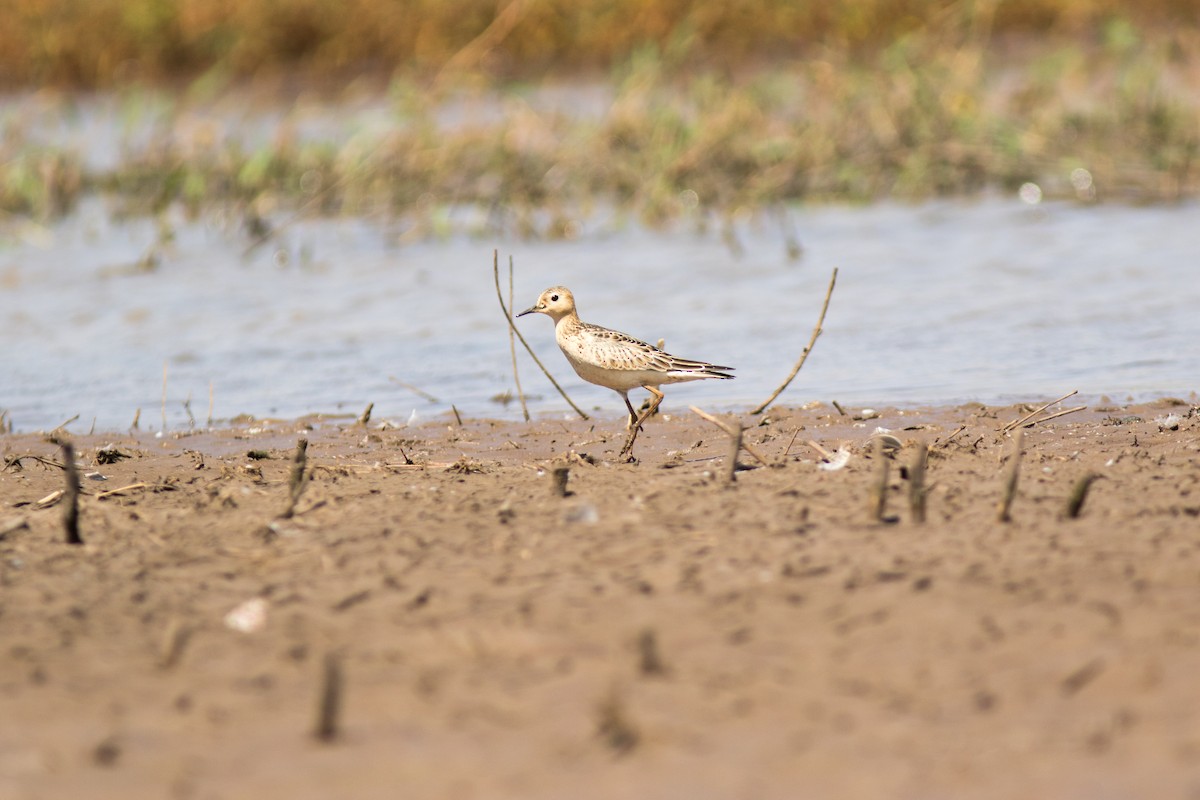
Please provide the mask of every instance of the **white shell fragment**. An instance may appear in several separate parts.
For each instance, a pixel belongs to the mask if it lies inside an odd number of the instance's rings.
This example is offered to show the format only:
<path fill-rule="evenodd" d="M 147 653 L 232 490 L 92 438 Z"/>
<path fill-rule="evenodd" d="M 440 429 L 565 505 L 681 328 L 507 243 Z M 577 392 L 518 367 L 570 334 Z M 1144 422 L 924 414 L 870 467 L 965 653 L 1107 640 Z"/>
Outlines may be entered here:
<path fill-rule="evenodd" d="M 230 629 L 245 633 L 251 633 L 260 629 L 265 625 L 267 613 L 268 603 L 264 598 L 256 597 L 242 603 L 229 612 L 224 618 L 224 624 Z"/>

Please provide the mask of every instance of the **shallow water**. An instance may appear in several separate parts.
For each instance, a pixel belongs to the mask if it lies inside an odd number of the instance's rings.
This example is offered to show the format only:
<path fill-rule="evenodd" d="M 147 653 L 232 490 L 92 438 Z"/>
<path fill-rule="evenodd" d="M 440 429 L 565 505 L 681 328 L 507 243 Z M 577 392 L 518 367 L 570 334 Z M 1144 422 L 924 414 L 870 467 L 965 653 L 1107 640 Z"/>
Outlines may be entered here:
<path fill-rule="evenodd" d="M 492 249 L 515 256 L 516 307 L 523 310 L 548 284 L 563 283 L 574 289 L 584 319 L 665 344 L 675 354 L 737 366 L 738 379 L 668 387 L 666 408 L 744 409 L 765 398 L 786 375 L 811 333 L 832 268 L 841 270 L 822 337 L 782 403 L 838 400 L 844 404 L 989 402 L 1056 397 L 1070 390 L 1119 400 L 1190 394 L 1200 387 L 1200 238 L 1195 235 L 1196 206 L 1026 205 L 1014 198 L 969 201 L 791 209 L 789 218 L 805 250 L 800 261 L 787 260 L 784 231 L 775 218 L 749 219 L 738 226 L 739 255 L 718 234 L 687 225 L 655 233 L 594 216 L 573 241 L 536 242 L 463 236 L 407 244 L 390 226 L 359 219 L 303 221 L 288 228 L 278 242 L 243 257 L 247 237 L 217 216 L 191 223 L 174 219 L 175 237 L 151 272 L 132 268 L 159 236 L 152 221 L 114 222 L 100 199 L 86 202 L 77 214 L 51 227 L 9 227 L 0 237 L 0 409 L 8 409 L 18 431 L 52 427 L 77 414 L 73 429 L 124 430 L 141 408 L 142 427 L 162 427 L 163 364 L 167 365 L 166 425 L 171 431 L 189 426 L 186 400 L 198 426 L 207 422 L 211 385 L 214 418 L 360 412 L 374 402 L 376 420 L 448 415 L 452 402 L 463 415 L 518 418 L 521 410 L 489 399 L 513 387 L 507 332 L 493 292 Z M 607 419 L 619 418 L 623 406 L 616 394 L 578 381 L 554 345 L 550 320 L 532 315 L 517 324 L 577 403 Z M 570 414 L 567 405 L 521 352 L 522 379 L 533 413 Z M 439 398 L 428 402 L 392 380 L 393 376 Z"/>

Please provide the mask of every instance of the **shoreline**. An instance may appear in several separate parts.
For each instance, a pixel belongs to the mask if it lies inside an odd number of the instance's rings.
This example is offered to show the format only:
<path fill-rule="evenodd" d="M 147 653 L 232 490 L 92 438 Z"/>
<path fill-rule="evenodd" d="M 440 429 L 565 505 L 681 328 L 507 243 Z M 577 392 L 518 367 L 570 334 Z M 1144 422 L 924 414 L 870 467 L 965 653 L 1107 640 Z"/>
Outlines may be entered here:
<path fill-rule="evenodd" d="M 625 434 L 620 425 L 564 421 L 433 423 L 388 432 L 349 426 L 229 431 L 177 439 L 72 437 L 82 467 L 77 546 L 63 541 L 59 446 L 31 434 L 1 436 L 0 599 L 0 792 L 7 797 L 253 794 L 258 797 L 390 796 L 398 782 L 419 796 L 517 798 L 655 796 L 791 798 L 799 785 L 826 795 L 1000 797 L 1043 795 L 1165 796 L 1194 776 L 1200 617 L 1180 612 L 1200 570 L 1194 530 L 1200 511 L 1200 414 L 1193 404 L 1160 403 L 1084 410 L 1026 428 L 1008 523 L 996 514 L 1014 470 L 1014 441 L 1001 431 L 1029 407 L 961 407 L 847 420 L 831 408 L 769 410 L 743 439 L 770 467 L 746 451 L 729 483 L 727 435 L 693 414 L 650 420 L 635 449 L 636 465 L 612 462 Z M 911 501 L 916 451 L 928 445 L 925 522 L 917 523 Z M 289 502 L 293 456 L 299 435 L 307 435 L 306 481 Z M 882 462 L 866 444 L 877 426 L 890 429 L 900 450 Z M 849 459 L 830 470 L 810 442 Z"/>

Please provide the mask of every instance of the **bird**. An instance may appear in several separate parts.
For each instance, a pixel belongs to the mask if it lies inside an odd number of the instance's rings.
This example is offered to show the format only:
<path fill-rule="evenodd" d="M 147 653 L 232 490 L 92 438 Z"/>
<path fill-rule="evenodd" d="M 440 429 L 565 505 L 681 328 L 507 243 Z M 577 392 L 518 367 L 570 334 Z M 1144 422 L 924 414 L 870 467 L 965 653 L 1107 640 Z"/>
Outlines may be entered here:
<path fill-rule="evenodd" d="M 554 321 L 556 342 L 574 370 L 585 381 L 614 390 L 623 398 L 628 411 L 630 433 L 619 456 L 629 454 L 642 423 L 657 410 L 665 395 L 659 389 L 660 385 L 704 379 L 734 379 L 734 368 L 674 356 L 655 346 L 622 332 L 583 322 L 578 315 L 574 295 L 565 286 L 553 286 L 542 292 L 533 306 L 517 314 L 517 318 L 534 313 L 546 314 Z M 629 399 L 629 392 L 638 387 L 646 389 L 652 396 L 649 406 L 639 417 Z"/>

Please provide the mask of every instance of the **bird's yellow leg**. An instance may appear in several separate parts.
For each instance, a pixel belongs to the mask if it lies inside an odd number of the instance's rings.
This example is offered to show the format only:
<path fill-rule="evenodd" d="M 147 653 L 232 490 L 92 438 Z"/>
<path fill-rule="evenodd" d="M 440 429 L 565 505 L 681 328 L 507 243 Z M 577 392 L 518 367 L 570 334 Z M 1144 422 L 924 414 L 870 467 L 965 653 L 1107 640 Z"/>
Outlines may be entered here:
<path fill-rule="evenodd" d="M 639 416 L 633 424 L 626 442 L 619 454 L 619 457 L 624 457 L 631 454 L 632 448 L 642 424 L 647 419 L 654 414 L 665 396 L 663 393 L 656 388 L 651 386 L 644 386 L 653 396 L 649 408 Z M 632 408 L 630 405 L 630 410 L 632 414 Z M 627 406 L 629 404 L 626 398 Z"/>

